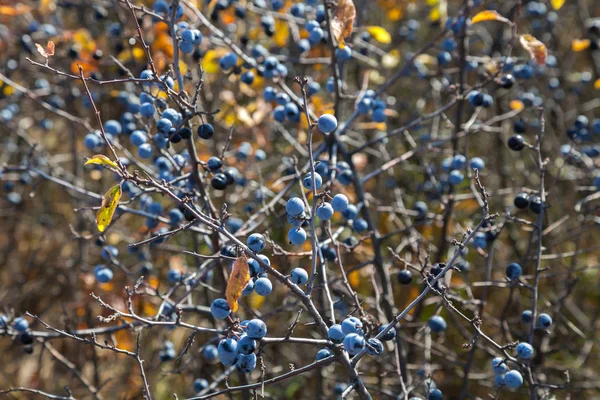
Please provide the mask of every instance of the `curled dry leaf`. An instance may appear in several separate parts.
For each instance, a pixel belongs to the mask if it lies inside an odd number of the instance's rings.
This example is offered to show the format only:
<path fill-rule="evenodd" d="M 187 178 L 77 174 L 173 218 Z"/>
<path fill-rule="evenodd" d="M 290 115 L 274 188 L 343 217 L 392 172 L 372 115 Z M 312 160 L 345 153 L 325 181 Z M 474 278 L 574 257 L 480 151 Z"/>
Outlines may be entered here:
<path fill-rule="evenodd" d="M 505 23 L 511 24 L 510 20 L 504 17 L 494 10 L 486 10 L 480 12 L 473 17 L 471 21 L 472 25 L 480 22 L 487 21 L 497 21 Z"/>
<path fill-rule="evenodd" d="M 118 169 L 118 165 L 113 161 L 108 158 L 107 156 L 100 154 L 96 155 L 95 155 L 86 161 L 84 165 L 94 164 L 99 165 L 109 166 L 113 168 Z"/>
<path fill-rule="evenodd" d="M 352 0 L 339 0 L 338 4 L 334 12 L 331 24 L 332 32 L 337 42 L 348 37 L 352 33 L 354 20 L 356 16 L 356 10 Z"/>
<path fill-rule="evenodd" d="M 41 55 L 47 59 L 55 54 L 55 45 L 53 41 L 48 41 L 46 48 L 44 49 L 40 44 L 36 43 L 36 47 L 38 51 Z"/>
<path fill-rule="evenodd" d="M 245 254 L 243 254 L 237 258 L 233 265 L 231 274 L 228 281 L 226 289 L 226 298 L 228 305 L 232 312 L 236 312 L 238 308 L 238 301 L 242 294 L 242 292 L 250 280 L 249 268 L 247 258 Z"/>
<path fill-rule="evenodd" d="M 533 36 L 529 34 L 525 34 L 520 36 L 520 42 L 522 46 L 530 55 L 531 59 L 535 60 L 537 64 L 542 65 L 546 65 L 547 52 L 547 48 L 543 43 Z"/>
<path fill-rule="evenodd" d="M 119 201 L 122 194 L 122 189 L 119 183 L 107 191 L 103 198 L 101 206 L 97 213 L 96 218 L 96 224 L 99 231 L 102 232 L 106 229 L 111 222 Z"/>

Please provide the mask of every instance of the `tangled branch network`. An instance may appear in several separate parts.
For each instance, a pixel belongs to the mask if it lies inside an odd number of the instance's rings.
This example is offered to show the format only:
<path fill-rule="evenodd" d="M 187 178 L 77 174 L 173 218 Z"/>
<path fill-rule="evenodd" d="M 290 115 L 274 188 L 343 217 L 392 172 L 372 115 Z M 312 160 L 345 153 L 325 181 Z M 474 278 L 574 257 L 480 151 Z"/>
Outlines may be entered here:
<path fill-rule="evenodd" d="M 594 1 L 380 0 L 23 0 L 0 3 L 0 352 L 0 397 L 19 399 L 413 399 L 596 399 L 600 397 L 598 240 L 600 172 L 600 9 Z"/>

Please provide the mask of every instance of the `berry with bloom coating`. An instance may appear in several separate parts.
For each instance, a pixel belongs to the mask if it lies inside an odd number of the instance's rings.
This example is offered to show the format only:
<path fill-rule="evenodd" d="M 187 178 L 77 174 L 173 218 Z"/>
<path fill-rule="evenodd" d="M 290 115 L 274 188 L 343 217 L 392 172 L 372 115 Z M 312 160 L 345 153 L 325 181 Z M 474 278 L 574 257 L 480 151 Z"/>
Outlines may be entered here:
<path fill-rule="evenodd" d="M 272 290 L 272 285 L 271 281 L 267 278 L 265 277 L 261 277 L 256 280 L 254 285 L 254 289 L 257 294 L 264 297 L 270 294 Z"/>
<path fill-rule="evenodd" d="M 322 220 L 329 220 L 333 217 L 334 211 L 334 210 L 330 203 L 324 203 L 317 207 L 316 212 L 317 217 Z"/>
<path fill-rule="evenodd" d="M 332 342 L 337 343 L 342 343 L 343 340 L 346 335 L 342 330 L 342 326 L 338 324 L 334 324 L 329 328 L 328 333 L 328 337 Z"/>
<path fill-rule="evenodd" d="M 246 335 L 242 335 L 242 336 L 238 342 L 237 351 L 241 354 L 250 354 L 254 352 L 257 348 L 258 344 L 256 340 Z"/>
<path fill-rule="evenodd" d="M 248 354 L 240 354 L 238 359 L 236 363 L 236 368 L 239 372 L 247 374 L 252 372 L 256 367 L 257 356 L 253 353 Z"/>
<path fill-rule="evenodd" d="M 507 371 L 508 367 L 507 367 L 506 363 L 502 357 L 497 357 L 492 360 L 491 366 L 492 364 L 492 370 L 493 370 L 495 374 L 503 374 Z"/>
<path fill-rule="evenodd" d="M 304 205 L 303 200 L 297 197 L 292 197 L 287 201 L 286 205 L 286 209 L 287 213 L 293 216 L 295 216 L 300 215 L 303 211 L 304 213 Z"/>
<path fill-rule="evenodd" d="M 336 129 L 338 124 L 337 120 L 334 115 L 330 114 L 324 114 L 319 117 L 317 124 L 318 127 L 323 133 L 328 134 L 332 132 Z"/>
<path fill-rule="evenodd" d="M 356 333 L 350 333 L 345 337 L 343 342 L 344 348 L 350 355 L 354 355 L 361 351 L 365 346 L 365 341 L 364 337 Z"/>
<path fill-rule="evenodd" d="M 211 344 L 209 344 L 204 348 L 202 352 L 202 356 L 204 360 L 210 363 L 215 362 L 218 358 L 218 351 L 217 347 Z"/>
<path fill-rule="evenodd" d="M 296 269 L 292 270 L 291 277 L 291 281 L 297 285 L 303 285 L 307 283 L 308 279 L 308 275 L 307 271 L 302 268 L 294 268 Z"/>
<path fill-rule="evenodd" d="M 266 242 L 265 238 L 262 234 L 258 233 L 253 233 L 248 237 L 247 242 L 248 247 L 253 251 L 257 253 L 261 252 L 266 246 Z"/>
<path fill-rule="evenodd" d="M 333 355 L 333 353 L 328 349 L 320 349 L 317 353 L 315 359 L 316 357 L 316 361 L 318 361 L 329 357 Z"/>
<path fill-rule="evenodd" d="M 338 194 L 333 197 L 333 198 L 331 202 L 331 205 L 334 210 L 340 212 L 344 212 L 348 208 L 349 202 L 348 198 L 343 194 Z"/>
<path fill-rule="evenodd" d="M 353 333 L 362 333 L 362 329 L 363 325 L 359 318 L 353 317 L 349 317 L 345 319 L 344 319 L 341 324 L 342 330 L 346 335 Z"/>
<path fill-rule="evenodd" d="M 522 342 L 517 345 L 516 349 L 515 349 L 518 356 L 523 359 L 529 359 L 533 356 L 534 352 L 533 348 L 530 344 L 525 342 Z"/>
<path fill-rule="evenodd" d="M 216 298 L 212 303 L 210 309 L 211 309 L 211 313 L 215 319 L 225 319 L 231 312 L 231 310 L 228 305 L 226 300 L 222 298 Z"/>
<path fill-rule="evenodd" d="M 290 243 L 296 245 L 300 245 L 306 241 L 307 237 L 306 231 L 303 228 L 299 227 L 294 227 L 289 230 L 288 235 L 288 239 Z"/>
<path fill-rule="evenodd" d="M 267 326 L 262 320 L 258 319 L 253 319 L 247 323 L 246 330 L 248 337 L 258 340 L 262 339 L 266 335 L 267 331 Z"/>
<path fill-rule="evenodd" d="M 506 386 L 512 389 L 516 389 L 520 387 L 523 383 L 523 378 L 519 371 L 513 370 L 512 370 L 505 374 L 504 378 L 504 382 Z"/>

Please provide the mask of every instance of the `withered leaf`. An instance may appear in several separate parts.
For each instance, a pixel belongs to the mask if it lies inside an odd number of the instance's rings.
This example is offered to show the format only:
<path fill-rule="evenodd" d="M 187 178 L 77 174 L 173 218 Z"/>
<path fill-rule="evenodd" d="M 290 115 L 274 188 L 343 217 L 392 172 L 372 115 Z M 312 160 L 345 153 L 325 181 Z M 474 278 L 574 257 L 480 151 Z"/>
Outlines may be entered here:
<path fill-rule="evenodd" d="M 248 261 L 246 255 L 243 254 L 235 260 L 226 288 L 226 298 L 228 305 L 233 312 L 237 311 L 238 307 L 238 301 L 242 294 L 242 292 L 250 280 Z"/>
<path fill-rule="evenodd" d="M 352 0 L 339 0 L 338 4 L 333 14 L 331 25 L 332 32 L 337 42 L 348 37 L 352 33 L 354 20 L 356 16 L 356 10 Z"/>

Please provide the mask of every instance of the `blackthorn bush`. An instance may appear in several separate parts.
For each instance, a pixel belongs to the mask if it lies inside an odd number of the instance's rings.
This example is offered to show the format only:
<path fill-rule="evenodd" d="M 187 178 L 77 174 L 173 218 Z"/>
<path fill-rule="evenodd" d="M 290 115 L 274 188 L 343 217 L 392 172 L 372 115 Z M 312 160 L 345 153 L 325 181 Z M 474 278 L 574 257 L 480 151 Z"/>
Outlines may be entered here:
<path fill-rule="evenodd" d="M 0 393 L 15 398 L 92 399 L 257 399 L 453 399 L 504 398 L 508 399 L 595 398 L 600 396 L 597 323 L 600 298 L 598 266 L 600 158 L 600 5 L 593 1 L 391 0 L 14 0 L 0 3 L 0 350 L 3 354 Z"/>

